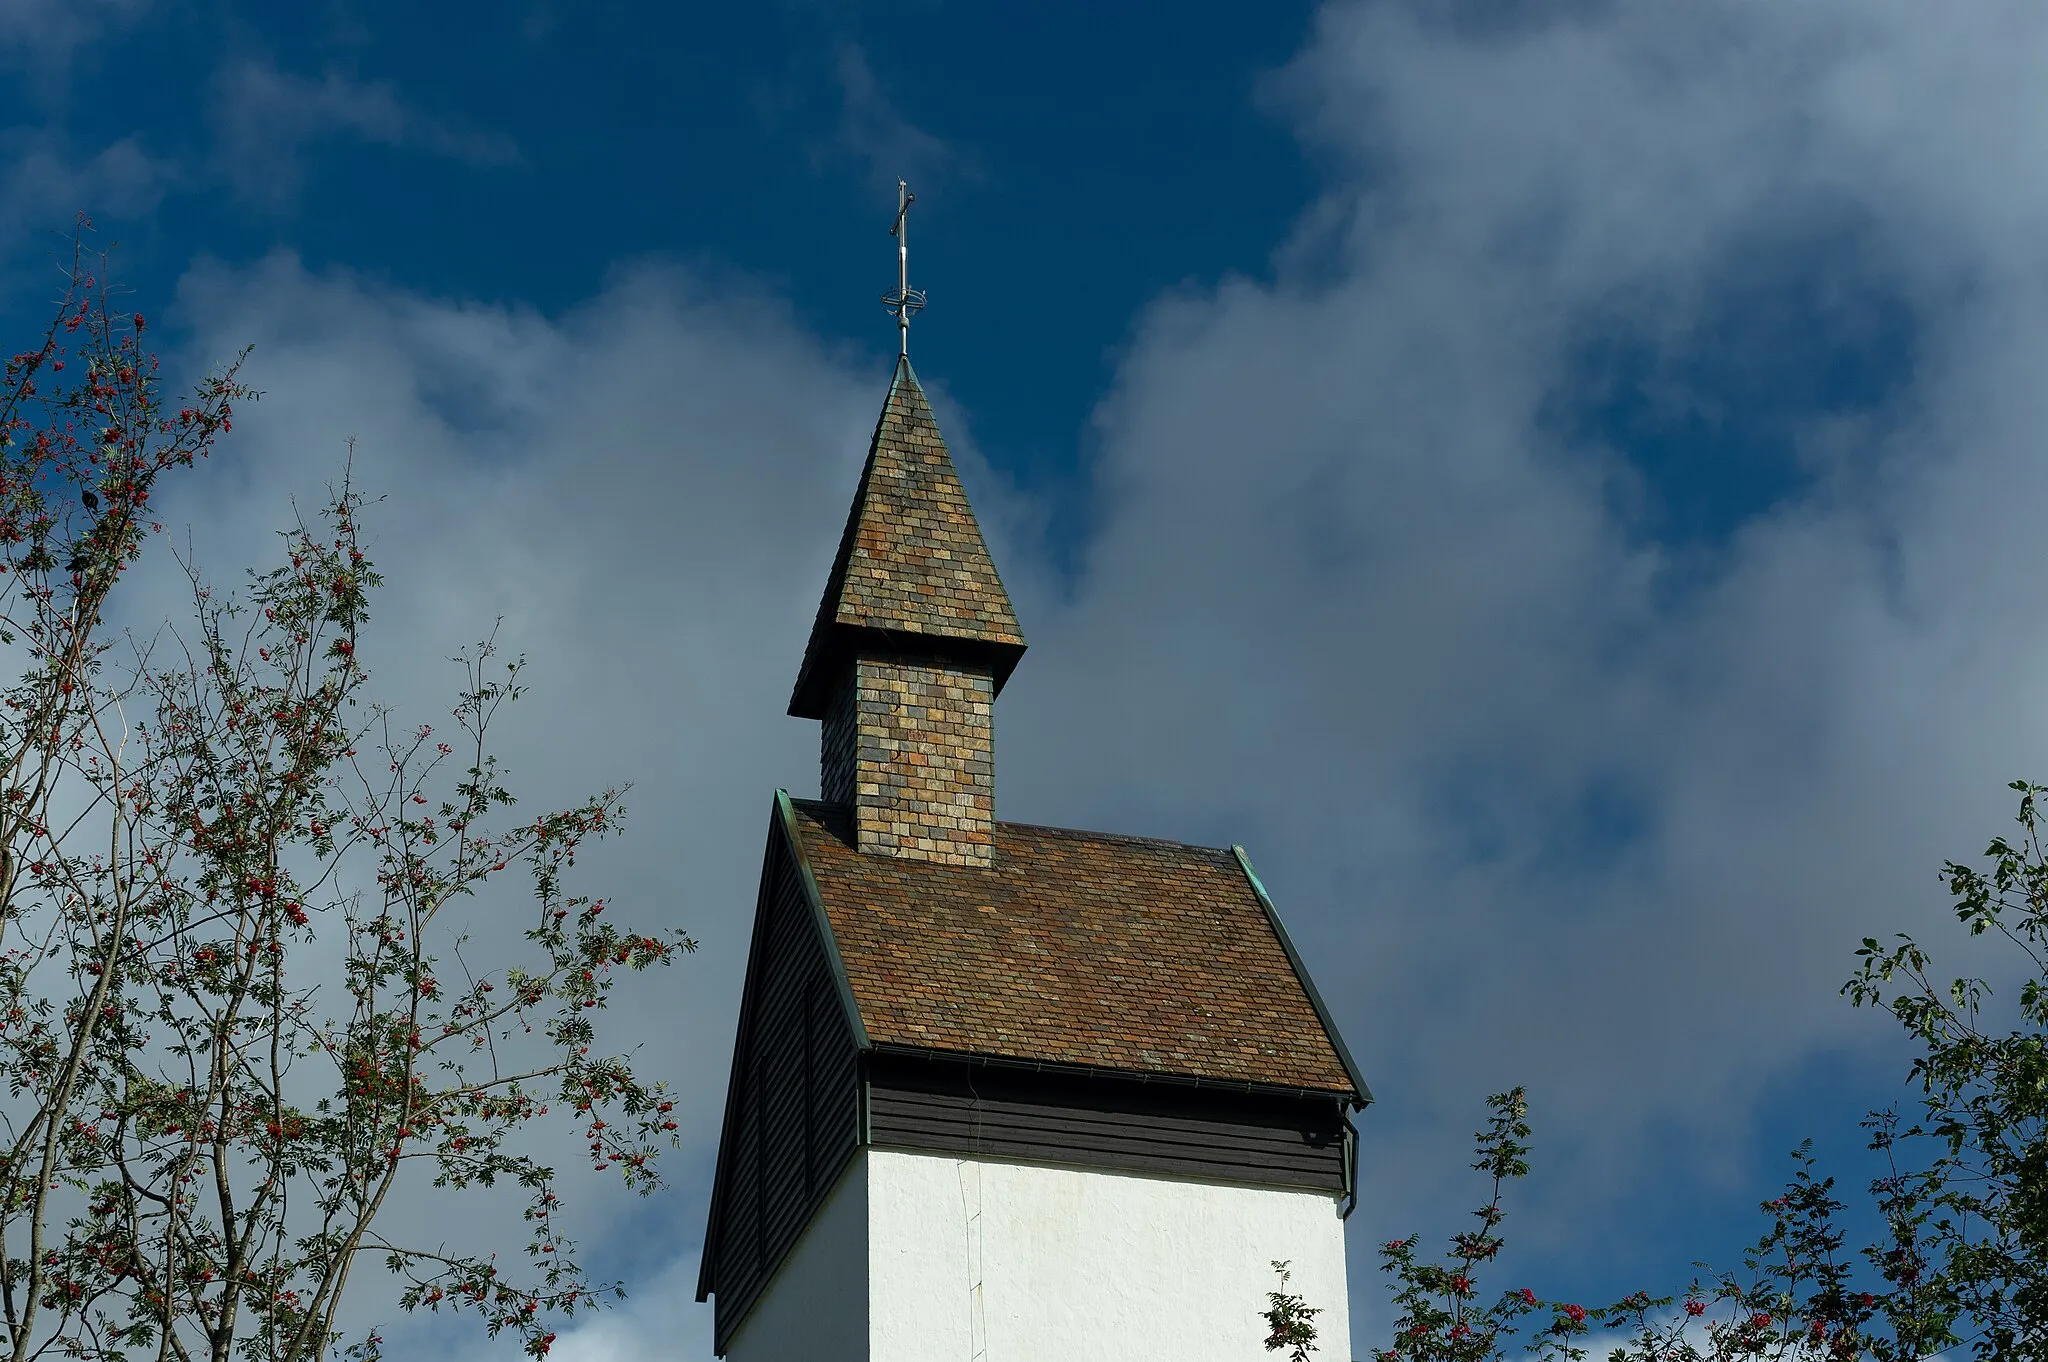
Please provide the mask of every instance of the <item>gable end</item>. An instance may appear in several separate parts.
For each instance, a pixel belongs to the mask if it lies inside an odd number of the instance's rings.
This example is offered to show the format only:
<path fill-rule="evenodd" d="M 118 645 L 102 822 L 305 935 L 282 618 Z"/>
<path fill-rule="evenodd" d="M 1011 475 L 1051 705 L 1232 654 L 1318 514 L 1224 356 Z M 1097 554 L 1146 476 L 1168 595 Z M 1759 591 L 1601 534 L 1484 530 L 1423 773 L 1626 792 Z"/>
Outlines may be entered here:
<path fill-rule="evenodd" d="M 720 1355 L 827 1194 L 862 1139 L 859 1058 L 866 1041 L 800 845 L 790 833 L 788 797 L 779 790 L 766 848 L 696 1299 L 715 1297 L 715 1348 Z"/>

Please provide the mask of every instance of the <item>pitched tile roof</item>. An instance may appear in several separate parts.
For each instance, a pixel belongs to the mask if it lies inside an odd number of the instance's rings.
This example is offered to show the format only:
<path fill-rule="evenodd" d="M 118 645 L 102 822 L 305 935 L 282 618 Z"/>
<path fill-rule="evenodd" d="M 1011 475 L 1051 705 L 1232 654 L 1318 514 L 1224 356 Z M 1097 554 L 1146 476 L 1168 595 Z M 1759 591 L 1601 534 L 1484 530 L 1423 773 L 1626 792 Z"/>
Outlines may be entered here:
<path fill-rule="evenodd" d="M 1364 1095 L 1247 872 L 1231 850 L 999 822 L 995 868 L 975 870 L 854 851 L 844 806 L 793 800 L 795 834 L 816 883 L 862 1021 L 871 1043 Z"/>
<path fill-rule="evenodd" d="M 927 401 L 905 357 L 899 361 L 819 609 L 790 709 L 800 717 L 823 717 L 823 673 L 853 635 L 878 632 L 911 643 L 962 645 L 994 662 L 999 687 L 1025 646 L 1018 622 Z"/>

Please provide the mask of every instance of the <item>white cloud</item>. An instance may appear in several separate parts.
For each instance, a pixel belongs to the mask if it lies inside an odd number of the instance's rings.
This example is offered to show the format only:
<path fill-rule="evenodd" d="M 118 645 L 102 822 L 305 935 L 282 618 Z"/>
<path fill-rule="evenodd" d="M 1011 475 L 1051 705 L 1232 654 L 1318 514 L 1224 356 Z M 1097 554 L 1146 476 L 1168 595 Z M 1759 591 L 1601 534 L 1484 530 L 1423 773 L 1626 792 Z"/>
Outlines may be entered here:
<path fill-rule="evenodd" d="M 133 23 L 150 8 L 151 0 L 0 0 L 0 51 L 33 57 L 40 66 L 53 60 L 61 65 L 73 50 L 111 30 Z"/>
<path fill-rule="evenodd" d="M 549 1357 L 565 1362 L 634 1362 L 651 1357 L 711 1357 L 710 1310 L 694 1303 L 699 1258 L 693 1253 L 680 1258 L 658 1273 L 624 1306 L 589 1317 L 562 1333 Z"/>
<path fill-rule="evenodd" d="M 60 135 L 45 129 L 16 128 L 0 131 L 0 239 L 14 239 L 35 231 L 62 231 L 70 226 L 75 213 L 88 212 L 126 216 L 149 213 L 177 183 L 181 172 L 173 162 L 150 154 L 135 137 L 125 137 L 81 158 Z"/>
<path fill-rule="evenodd" d="M 1099 526 L 1076 583 L 1053 583 L 1028 542 L 997 542 L 1033 647 L 1002 705 L 1005 815 L 1250 845 L 1383 1101 L 1367 1118 L 1363 1235 L 1452 1220 L 1442 1201 L 1485 1090 L 1531 1084 L 1552 1200 L 1624 1247 L 1648 1131 L 1714 1173 L 1715 1141 L 1743 1131 L 1763 1086 L 1820 1054 L 1882 1033 L 1833 997 L 1857 936 L 1941 920 L 1937 864 L 1980 843 L 2005 810 L 2000 781 L 2043 768 L 2033 524 L 2048 493 L 2040 371 L 2048 356 L 2047 199 L 2034 172 L 2048 137 L 2048 20 L 2023 7 L 1957 11 L 1937 26 L 1906 5 L 1587 6 L 1487 28 L 1380 5 L 1332 9 L 1273 91 L 1324 159 L 1328 184 L 1266 285 L 1233 278 L 1150 311 L 1100 413 Z M 383 676 L 408 700 L 432 693 L 434 659 L 502 613 L 537 682 L 514 755 L 558 799 L 619 777 L 637 780 L 632 831 L 594 870 L 622 901 L 695 930 L 706 949 L 628 1015 L 695 1102 L 677 1198 L 652 1216 L 603 1201 L 585 1236 L 651 1270 L 695 1246 L 768 789 L 813 789 L 815 731 L 780 714 L 884 379 L 795 331 L 771 304 L 736 307 L 684 273 L 639 268 L 566 318 L 413 297 L 272 260 L 251 271 L 201 270 L 184 297 L 212 354 L 254 338 L 263 402 L 182 514 L 223 567 L 253 557 L 288 496 L 331 475 L 344 435 L 359 435 L 361 480 L 397 495 L 370 519 L 389 573 Z M 1596 420 L 1606 344 L 1641 366 L 1660 406 L 1737 422 L 1780 382 L 1718 387 L 1721 359 L 1842 352 L 1904 356 L 1869 392 L 1778 412 L 1783 484 L 1711 535 L 1676 537 L 1654 514 L 1672 479 Z M 1029 523 L 966 451 L 971 489 L 993 528 Z M 1589 1247 L 1561 1212 L 1536 1231 L 1552 1247 Z M 1353 1275 L 1361 1302 L 1376 1296 L 1363 1242 Z M 1771 332 L 1750 313 L 1797 297 Z"/>
<path fill-rule="evenodd" d="M 295 192 L 302 174 L 300 155 L 305 147 L 321 138 L 339 136 L 410 150 L 478 166 L 509 165 L 519 160 L 518 148 L 509 136 L 431 115 L 408 102 L 389 81 L 360 81 L 332 68 L 317 78 L 286 71 L 269 62 L 248 59 L 227 63 L 215 77 L 212 101 L 218 163 L 224 176 L 249 198 L 266 202 L 282 202 Z"/>
<path fill-rule="evenodd" d="M 163 510 L 217 581 L 270 552 L 270 530 L 339 475 L 345 438 L 355 436 L 357 485 L 391 497 L 365 517 L 374 557 L 389 578 L 364 655 L 407 722 L 444 718 L 454 675 L 442 659 L 504 617 L 500 643 L 531 658 L 532 698 L 512 711 L 507 750 L 525 809 L 572 801 L 608 784 L 632 781 L 626 835 L 584 862 L 588 884 L 641 925 L 686 927 L 704 946 L 672 972 L 634 978 L 613 1018 L 612 1036 L 641 1047 L 642 1070 L 682 1092 L 685 1145 L 668 1166 L 677 1191 L 652 1205 L 573 1172 L 581 1162 L 571 1130 L 552 1141 L 594 1270 L 632 1274 L 639 1298 L 657 1294 L 639 1275 L 698 1244 L 758 867 L 776 784 L 815 790 L 815 731 L 781 714 L 887 371 L 855 373 L 788 325 L 774 300 L 711 295 L 689 275 L 652 266 L 622 271 L 603 295 L 566 317 L 390 293 L 343 275 L 312 277 L 286 256 L 244 271 L 202 267 L 187 280 L 176 311 L 196 328 L 195 354 L 218 357 L 255 343 L 247 378 L 267 395 L 241 415 L 229 444 Z M 468 1242 L 518 1242 L 517 1199 L 451 1204 L 408 1197 L 392 1228 Z M 136 618 L 178 611 L 176 584 L 166 579 Z M 440 1336 L 429 1322 L 386 1329 L 397 1348 Z M 490 906 L 481 905 L 476 928 L 489 941 Z M 611 1339 L 609 1324 L 576 1339 Z"/>
<path fill-rule="evenodd" d="M 973 182 L 986 176 L 980 158 L 973 151 L 913 123 L 897 105 L 860 45 L 844 40 L 834 50 L 833 79 L 839 99 L 839 109 L 830 144 L 814 154 L 821 160 L 827 154 L 847 157 L 860 164 L 870 180 L 893 191 L 899 178 L 909 180 L 914 188 L 937 179 Z"/>
<path fill-rule="evenodd" d="M 1835 998 L 1857 937 L 1910 923 L 1940 936 L 1939 863 L 1977 848 L 2005 814 L 2002 781 L 2043 767 L 2030 522 L 2048 487 L 2038 450 L 2048 318 L 2037 252 L 2048 211 L 2031 168 L 2048 148 L 2048 95 L 2025 73 L 2048 55 L 2048 22 L 2027 8 L 1988 8 L 1937 26 L 1909 6 L 1584 6 L 1490 27 L 1378 3 L 1334 8 L 1274 92 L 1333 170 L 1270 287 L 1235 279 L 1152 310 L 1102 412 L 1104 524 L 1085 561 L 1076 606 L 1025 614 L 1035 648 L 1009 690 L 1004 772 L 1010 812 L 1249 841 L 1385 1100 L 1367 1119 L 1366 1224 L 1397 1231 L 1439 1194 L 1423 1168 L 1461 1175 L 1462 1134 L 1486 1089 L 1529 1082 L 1547 1140 L 1539 1157 L 1560 1202 L 1636 1195 L 1654 1131 L 1679 1130 L 1689 1160 L 1745 1129 L 1763 1086 L 1833 1046 L 1860 1047 L 1885 1031 Z M 1907 356 L 1867 400 L 1786 414 L 1785 490 L 1706 543 L 1670 538 L 1650 513 L 1664 476 L 1568 413 L 1590 398 L 1592 340 L 1625 346 L 1680 404 L 1727 402 L 1711 366 L 1771 341 L 1785 351 L 1756 389 L 1774 395 L 1835 349 Z M 1766 335 L 1744 310 L 1790 299 L 1795 334 Z M 1876 296 L 1897 316 L 1895 337 L 1870 340 L 1860 300 Z"/>

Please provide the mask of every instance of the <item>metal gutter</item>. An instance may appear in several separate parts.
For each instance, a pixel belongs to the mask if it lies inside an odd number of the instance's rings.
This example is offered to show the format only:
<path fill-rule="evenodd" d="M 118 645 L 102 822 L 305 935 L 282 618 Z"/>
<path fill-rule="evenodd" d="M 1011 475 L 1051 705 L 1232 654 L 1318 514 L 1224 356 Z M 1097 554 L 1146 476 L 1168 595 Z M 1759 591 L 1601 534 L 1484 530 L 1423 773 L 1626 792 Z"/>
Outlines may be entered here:
<path fill-rule="evenodd" d="M 1357 1204 L 1357 1186 L 1356 1167 L 1359 1144 L 1357 1130 L 1351 1119 L 1351 1111 L 1345 1110 L 1340 1113 L 1344 1129 L 1343 1169 L 1344 1181 L 1343 1193 L 1344 1203 L 1339 1219 L 1348 1219 Z"/>
<path fill-rule="evenodd" d="M 886 1043 L 872 1047 L 873 1054 L 919 1060 L 953 1061 L 965 1064 L 1078 1077 L 1103 1078 L 1164 1086 L 1236 1092 L 1248 1095 L 1300 1099 L 1338 1100 L 1349 1095 L 1328 1089 L 1298 1087 L 1244 1080 L 1167 1073 L 1061 1061 L 1036 1060 L 978 1052 Z"/>
<path fill-rule="evenodd" d="M 856 1062 L 858 1111 L 857 1116 L 857 1148 L 869 1146 L 872 1142 L 872 1110 L 871 1106 L 872 1078 L 867 1055 L 858 1055 Z"/>

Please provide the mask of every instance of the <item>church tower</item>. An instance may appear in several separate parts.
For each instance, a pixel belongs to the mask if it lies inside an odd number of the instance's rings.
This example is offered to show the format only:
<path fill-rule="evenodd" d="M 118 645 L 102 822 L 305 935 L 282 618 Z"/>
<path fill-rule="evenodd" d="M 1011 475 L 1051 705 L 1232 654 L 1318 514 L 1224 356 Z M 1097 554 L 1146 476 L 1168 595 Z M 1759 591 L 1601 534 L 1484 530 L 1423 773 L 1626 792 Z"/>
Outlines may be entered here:
<path fill-rule="evenodd" d="M 797 679 L 789 713 L 822 722 L 820 800 L 774 796 L 697 1296 L 715 1299 L 715 1350 L 736 1362 L 1068 1362 L 1083 1359 L 1249 1362 L 1266 1357 L 1263 1313 L 1276 1259 L 1290 1262 L 1294 1289 L 1322 1309 L 1317 1357 L 1350 1358 L 1342 1223 L 1355 1198 L 1355 1140 L 1350 1118 L 1370 1097 L 1244 851 L 997 821 L 993 746 L 994 704 L 1026 648 L 1020 627 L 906 352 L 897 363 Z M 902 274 L 892 303 L 902 324 L 920 300 Z"/>
<path fill-rule="evenodd" d="M 789 714 L 821 720 L 822 800 L 849 808 L 859 851 L 958 866 L 990 867 L 994 849 L 993 702 L 1025 649 L 1019 626 L 926 399 L 905 356 L 899 360 L 797 680 Z"/>

